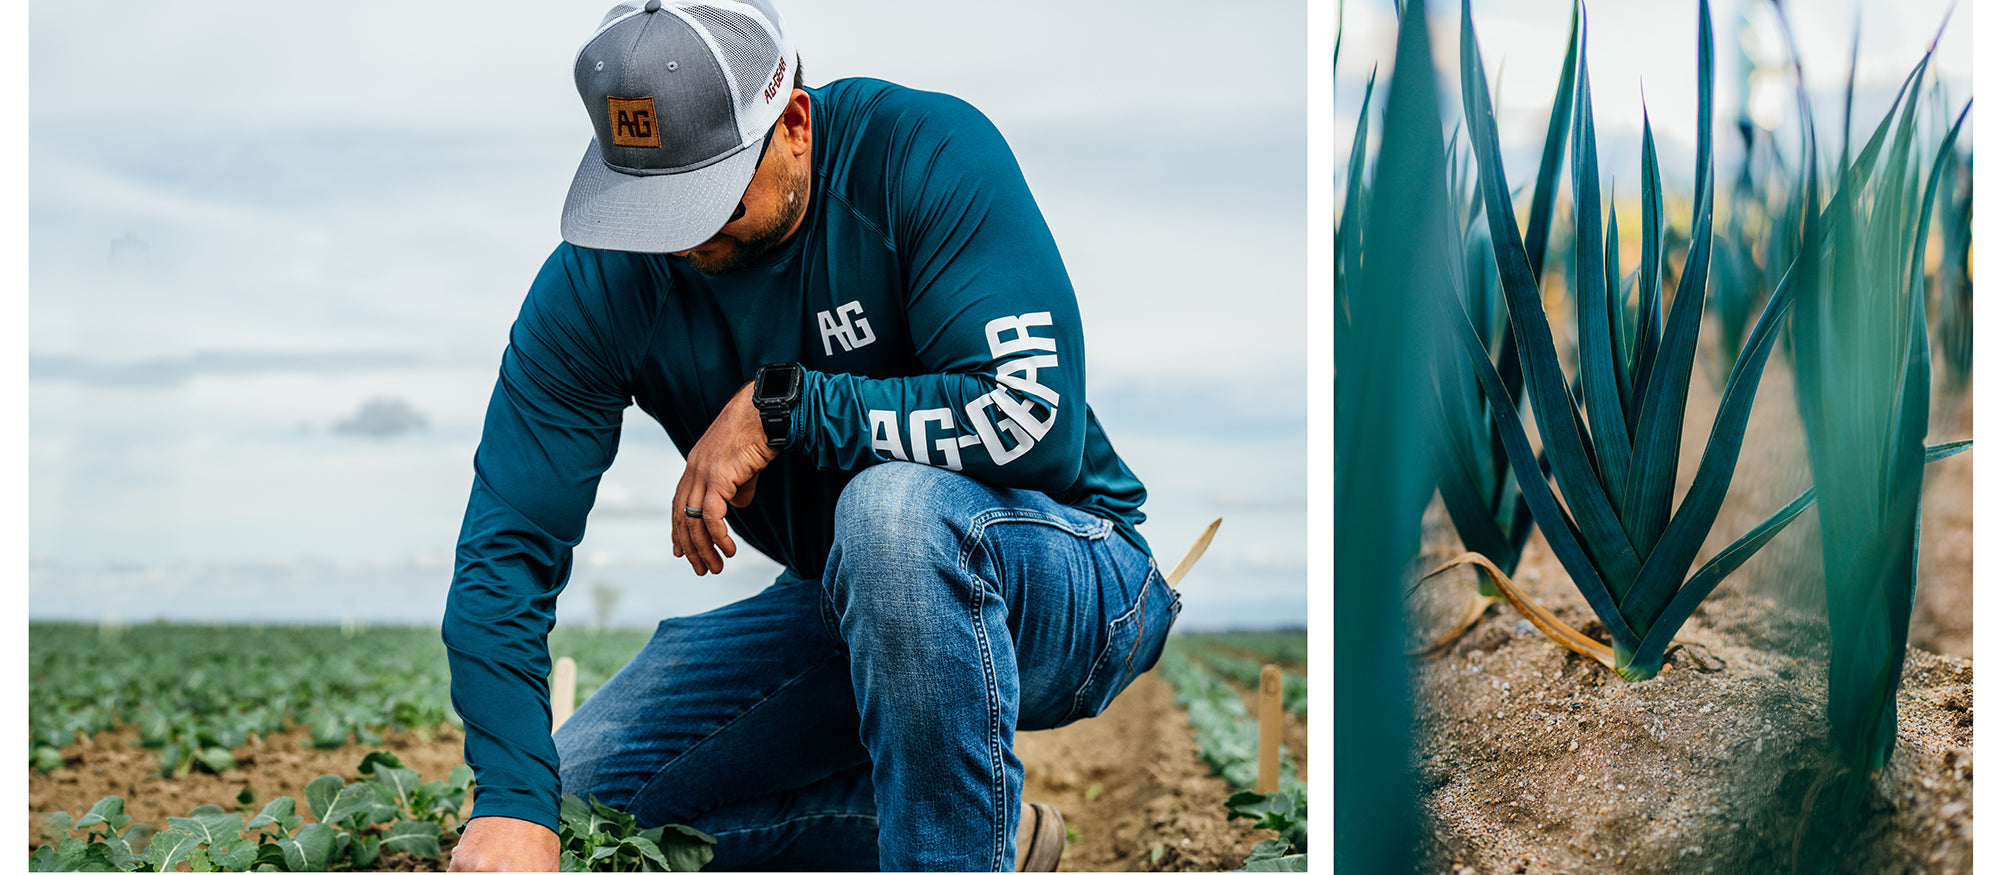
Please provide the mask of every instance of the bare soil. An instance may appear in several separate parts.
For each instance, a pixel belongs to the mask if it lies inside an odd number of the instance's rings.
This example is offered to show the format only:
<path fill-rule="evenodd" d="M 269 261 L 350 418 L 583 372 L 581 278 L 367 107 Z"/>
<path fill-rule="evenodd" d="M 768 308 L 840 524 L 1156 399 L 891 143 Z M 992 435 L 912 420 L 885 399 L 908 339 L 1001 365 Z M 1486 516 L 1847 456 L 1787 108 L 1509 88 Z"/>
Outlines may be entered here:
<path fill-rule="evenodd" d="M 1431 836 L 1422 871 L 1455 873 L 1740 872 L 1962 873 L 1972 871 L 1971 467 L 1976 449 L 1930 467 L 1927 473 L 1917 603 L 1898 705 L 1897 748 L 1855 821 L 1829 817 L 1825 716 L 1827 651 L 1816 515 L 1810 510 L 1713 593 L 1682 630 L 1666 671 L 1650 681 L 1629 683 L 1555 645 L 1504 604 L 1483 604 L 1470 571 L 1452 571 L 1421 588 L 1414 600 L 1413 650 L 1438 640 L 1467 615 L 1479 620 L 1444 651 L 1416 660 L 1413 684 L 1419 730 L 1415 756 Z M 1700 562 L 1799 493 L 1810 481 L 1787 373 L 1774 360 L 1759 396 L 1736 481 Z M 1538 535 L 1523 560 L 1516 582 L 1571 625 L 1602 638 L 1602 628 Z M 1971 435 L 1970 393 L 1937 398 L 1929 444 Z M 1424 563 L 1433 565 L 1461 550 L 1440 507 L 1427 516 Z M 1708 396 L 1684 436 L 1683 490 L 1698 460 L 1715 400 Z"/>
<path fill-rule="evenodd" d="M 1202 763 L 1184 714 L 1173 706 L 1173 690 L 1154 673 L 1141 677 L 1101 715 L 1060 729 L 1019 734 L 1016 745 L 1026 769 L 1026 799 L 1055 804 L 1074 837 L 1061 860 L 1065 871 L 1215 871 L 1239 868 L 1255 844 L 1276 834 L 1251 828 L 1247 820 L 1227 821 L 1224 803 L 1232 791 Z M 168 816 L 182 816 L 203 803 L 238 809 L 237 796 L 247 787 L 257 801 L 247 809 L 252 813 L 278 795 L 302 800 L 305 784 L 325 773 L 356 781 L 355 767 L 371 748 L 357 745 L 331 750 L 312 749 L 301 730 L 254 740 L 234 752 L 241 767 L 222 776 L 197 772 L 171 779 L 157 777 L 157 752 L 136 745 L 136 731 L 129 727 L 64 749 L 69 766 L 45 775 L 29 770 L 29 851 L 43 842 L 41 815 L 55 810 L 80 815 L 103 796 L 120 795 L 133 819 L 163 830 Z M 391 734 L 382 744 L 428 780 L 441 779 L 462 760 L 462 735 L 447 728 L 424 734 Z M 445 862 L 392 856 L 378 870 L 439 871 Z M 1286 742 L 1304 777 L 1305 721 L 1291 720 Z"/>
<path fill-rule="evenodd" d="M 1054 730 L 1018 734 L 1015 747 L 1026 767 L 1025 799 L 1056 805 L 1077 840 L 1065 851 L 1060 868 L 1065 871 L 1222 871 L 1240 868 L 1256 842 L 1276 837 L 1272 831 L 1252 829 L 1247 820 L 1227 821 L 1224 803 L 1233 790 L 1198 758 L 1199 752 L 1184 714 L 1174 707 L 1172 688 L 1155 673 L 1143 674 L 1100 716 Z M 1288 717 L 1286 744 L 1305 781 L 1305 721 Z"/>
<path fill-rule="evenodd" d="M 284 795 L 297 801 L 297 814 L 312 823 L 312 813 L 304 803 L 304 787 L 320 775 L 337 775 L 350 782 L 360 779 L 355 769 L 368 751 L 390 750 L 425 780 L 442 780 L 462 759 L 462 735 L 448 727 L 422 733 L 400 732 L 386 734 L 383 745 L 319 749 L 311 747 L 307 730 L 300 728 L 261 738 L 254 735 L 233 752 L 239 768 L 220 775 L 197 770 L 172 778 L 159 776 L 159 752 L 138 745 L 136 728 L 128 726 L 64 748 L 67 767 L 43 774 L 29 768 L 29 852 L 48 840 L 42 829 L 43 814 L 60 810 L 79 817 L 103 797 L 116 795 L 124 799 L 126 814 L 155 832 L 167 828 L 166 817 L 184 816 L 199 805 L 212 804 L 254 815 L 265 803 Z M 414 859 L 400 852 L 387 853 L 375 868 L 380 871 L 435 871 L 444 868 L 439 862 Z M 254 801 L 245 806 L 237 798 L 247 789 Z M 448 834 L 442 845 L 448 852 L 456 837 Z"/>

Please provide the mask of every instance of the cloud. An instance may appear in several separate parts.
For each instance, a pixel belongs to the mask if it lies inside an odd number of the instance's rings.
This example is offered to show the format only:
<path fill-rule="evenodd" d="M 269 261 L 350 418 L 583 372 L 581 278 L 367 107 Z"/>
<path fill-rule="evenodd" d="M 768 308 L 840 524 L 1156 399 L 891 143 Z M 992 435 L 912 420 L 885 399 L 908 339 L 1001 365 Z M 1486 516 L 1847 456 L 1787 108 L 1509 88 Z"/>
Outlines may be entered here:
<path fill-rule="evenodd" d="M 1238 485 L 1230 485 L 1217 488 L 1206 496 L 1208 503 L 1219 511 L 1264 511 L 1295 514 L 1304 513 L 1306 502 L 1303 483 L 1281 484 L 1279 489 L 1245 489 Z"/>
<path fill-rule="evenodd" d="M 354 415 L 333 424 L 333 431 L 338 434 L 381 439 L 394 437 L 427 428 L 427 419 L 405 400 L 391 397 L 378 397 L 366 401 Z"/>
<path fill-rule="evenodd" d="M 30 353 L 29 376 L 31 381 L 68 382 L 103 388 L 132 389 L 174 389 L 199 376 L 246 376 L 274 373 L 311 373 L 324 375 L 361 370 L 405 368 L 422 363 L 417 355 L 395 352 L 338 351 L 314 353 L 297 353 L 250 351 L 201 351 L 184 356 L 128 361 L 118 361 L 71 355 Z"/>
<path fill-rule="evenodd" d="M 1306 427 L 1304 381 L 1295 371 L 1249 372 L 1245 369 L 1204 380 L 1147 378 L 1110 381 L 1094 386 L 1089 403 L 1115 437 L 1129 430 L 1160 436 L 1189 437 L 1303 437 Z M 1265 341 L 1267 346 L 1304 345 L 1285 338 Z"/>
<path fill-rule="evenodd" d="M 121 237 L 110 241 L 108 263 L 117 266 L 135 267 L 143 265 L 149 260 L 151 252 L 150 244 L 134 232 L 129 231 Z"/>

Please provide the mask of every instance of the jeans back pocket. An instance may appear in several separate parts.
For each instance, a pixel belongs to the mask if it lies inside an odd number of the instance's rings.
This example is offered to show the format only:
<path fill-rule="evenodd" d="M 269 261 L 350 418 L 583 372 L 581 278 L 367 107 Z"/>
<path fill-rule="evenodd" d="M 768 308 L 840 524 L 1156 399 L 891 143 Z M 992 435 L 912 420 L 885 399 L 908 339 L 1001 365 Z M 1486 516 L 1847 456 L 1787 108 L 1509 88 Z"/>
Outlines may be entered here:
<path fill-rule="evenodd" d="M 1114 619 L 1109 626 L 1106 644 L 1093 662 L 1089 674 L 1075 696 L 1069 715 L 1058 726 L 1097 715 L 1135 679 L 1157 663 L 1172 625 L 1181 610 L 1181 598 L 1154 569 L 1150 570 L 1139 597 L 1132 608 Z"/>

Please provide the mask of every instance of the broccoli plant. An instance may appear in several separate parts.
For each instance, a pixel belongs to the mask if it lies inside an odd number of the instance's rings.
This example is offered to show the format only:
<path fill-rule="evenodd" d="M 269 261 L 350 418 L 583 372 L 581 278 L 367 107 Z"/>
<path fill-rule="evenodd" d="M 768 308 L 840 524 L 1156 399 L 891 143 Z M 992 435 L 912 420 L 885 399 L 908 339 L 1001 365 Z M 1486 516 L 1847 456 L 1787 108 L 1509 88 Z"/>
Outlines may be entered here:
<path fill-rule="evenodd" d="M 1225 803 L 1230 821 L 1239 818 L 1253 819 L 1255 828 L 1274 830 L 1279 833 L 1279 838 L 1261 842 L 1254 846 L 1241 871 L 1306 871 L 1307 830 L 1306 799 L 1303 793 L 1295 789 L 1267 795 L 1245 790 L 1235 793 Z"/>
<path fill-rule="evenodd" d="M 47 816 L 46 831 L 53 843 L 40 846 L 29 859 L 33 871 L 172 871 L 185 864 L 190 871 L 320 871 L 370 868 L 384 852 L 399 850 L 418 858 L 436 859 L 442 856 L 440 839 L 459 819 L 473 777 L 469 767 L 458 765 L 445 780 L 425 782 L 392 754 L 378 750 L 367 755 L 357 769 L 362 779 L 351 784 L 338 775 L 324 775 L 309 783 L 303 796 L 316 823 L 306 824 L 293 797 L 271 800 L 254 818 L 213 805 L 201 805 L 185 817 L 168 817 L 168 828 L 153 835 L 141 854 L 133 851 L 143 827 L 124 814 L 121 797 L 105 797 L 81 819 L 59 812 Z"/>
<path fill-rule="evenodd" d="M 689 872 L 698 870 L 712 860 L 714 838 L 692 828 L 676 824 L 641 830 L 633 816 L 600 803 L 594 797 L 587 802 L 571 793 L 562 795 L 560 815 L 561 871 L 644 871 Z"/>
<path fill-rule="evenodd" d="M 110 796 L 100 800 L 81 818 L 73 818 L 65 812 L 56 812 L 47 816 L 44 822 L 45 835 L 55 843 L 42 845 L 30 858 L 30 870 L 35 871 L 133 871 L 143 861 L 132 852 L 132 844 L 142 827 L 131 824 L 131 818 L 123 813 L 122 797 Z M 81 839 L 72 834 L 79 829 L 85 833 Z"/>

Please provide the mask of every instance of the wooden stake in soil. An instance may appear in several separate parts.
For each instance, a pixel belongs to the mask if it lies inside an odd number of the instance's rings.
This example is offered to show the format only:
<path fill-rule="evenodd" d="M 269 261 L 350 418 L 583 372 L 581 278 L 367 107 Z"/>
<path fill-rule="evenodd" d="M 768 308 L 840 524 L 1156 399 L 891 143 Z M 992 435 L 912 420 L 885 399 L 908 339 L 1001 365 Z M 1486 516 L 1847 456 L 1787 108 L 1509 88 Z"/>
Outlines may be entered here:
<path fill-rule="evenodd" d="M 1259 748 L 1259 773 L 1256 790 L 1263 795 L 1277 792 L 1279 783 L 1279 762 L 1283 723 L 1283 676 L 1279 666 L 1268 664 L 1262 668 L 1260 677 L 1259 708 L 1260 741 Z"/>
<path fill-rule="evenodd" d="M 551 685 L 550 699 L 551 703 L 552 732 L 563 724 L 574 712 L 576 683 L 576 663 L 571 657 L 565 656 L 558 659 L 555 663 Z"/>
<path fill-rule="evenodd" d="M 1222 521 L 1220 517 L 1206 527 L 1183 557 L 1164 577 L 1170 588 L 1177 588 L 1180 580 L 1204 553 Z"/>

